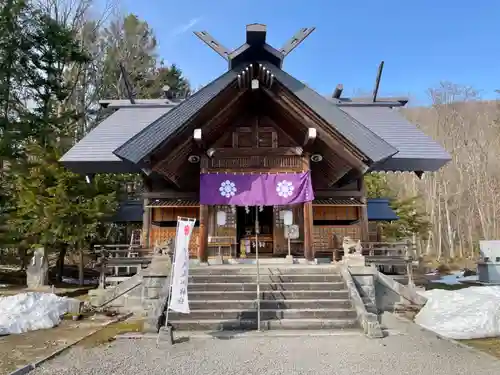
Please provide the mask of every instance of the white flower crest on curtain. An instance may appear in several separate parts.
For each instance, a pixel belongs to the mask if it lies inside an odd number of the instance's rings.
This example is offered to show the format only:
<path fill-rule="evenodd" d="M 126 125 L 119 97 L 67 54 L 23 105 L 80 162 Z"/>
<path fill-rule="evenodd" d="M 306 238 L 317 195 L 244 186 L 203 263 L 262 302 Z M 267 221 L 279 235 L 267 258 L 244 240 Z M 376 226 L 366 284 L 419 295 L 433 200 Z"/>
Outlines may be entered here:
<path fill-rule="evenodd" d="M 237 190 L 235 183 L 229 180 L 227 180 L 222 182 L 220 186 L 219 191 L 221 195 L 222 196 L 227 198 L 234 197 Z"/>
<path fill-rule="evenodd" d="M 292 182 L 285 180 L 283 180 L 277 184 L 276 189 L 277 192 L 280 197 L 286 198 L 290 197 L 293 193 L 294 189 Z"/>

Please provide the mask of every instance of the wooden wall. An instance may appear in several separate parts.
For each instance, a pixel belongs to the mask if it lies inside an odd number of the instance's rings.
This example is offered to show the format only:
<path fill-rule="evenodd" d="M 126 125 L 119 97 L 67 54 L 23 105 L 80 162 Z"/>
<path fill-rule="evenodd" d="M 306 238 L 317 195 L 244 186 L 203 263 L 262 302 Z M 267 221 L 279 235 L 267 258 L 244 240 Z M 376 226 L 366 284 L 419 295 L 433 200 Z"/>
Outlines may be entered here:
<path fill-rule="evenodd" d="M 174 239 L 176 230 L 175 222 L 178 216 L 193 218 L 199 218 L 199 207 L 176 207 L 172 208 L 152 208 L 152 222 L 170 222 L 172 226 L 163 226 L 151 225 L 150 242 L 153 246 L 158 243 L 162 243 L 171 238 Z M 349 225 L 313 225 L 313 246 L 315 251 L 323 251 L 330 250 L 340 247 L 335 242 L 335 236 L 341 237 L 348 236 L 356 240 L 361 238 L 359 223 Z M 358 207 L 344 206 L 313 206 L 313 215 L 314 221 L 354 221 L 358 219 Z M 215 214 L 216 210 L 211 207 L 209 218 L 209 235 L 222 236 L 236 236 L 236 229 L 232 221 L 235 215 L 228 209 L 228 225 L 222 228 L 215 226 Z M 276 224 L 273 230 L 274 238 L 274 252 L 277 254 L 287 252 L 287 244 L 283 234 L 283 229 Z M 301 238 L 293 243 L 292 246 L 294 253 L 300 253 L 299 249 L 303 244 L 303 225 L 299 207 L 294 207 L 294 217 L 299 218 L 298 223 L 301 229 Z M 199 244 L 199 228 L 195 227 L 191 239 L 189 248 L 191 257 L 196 257 L 198 252 Z M 275 213 L 275 223 L 278 220 Z"/>
<path fill-rule="evenodd" d="M 333 225 L 335 224 L 324 225 L 318 224 L 324 221 L 357 221 L 359 218 L 359 207 L 353 206 L 313 206 L 313 221 L 316 223 L 313 226 L 313 247 L 315 251 L 323 251 L 335 249 L 341 247 L 341 244 L 335 242 L 335 238 L 340 238 L 348 236 L 356 240 L 361 239 L 360 225 L 357 223 L 350 225 Z"/>
<path fill-rule="evenodd" d="M 325 221 L 343 220 L 341 221 L 349 220 L 351 221 L 358 220 L 359 216 L 358 207 L 352 206 L 313 206 L 313 220 L 316 221 L 320 220 Z"/>
<path fill-rule="evenodd" d="M 175 222 L 179 216 L 183 217 L 199 219 L 199 207 L 167 207 L 163 208 L 152 208 L 152 222 Z M 176 225 L 165 227 L 158 226 L 153 224 L 150 231 L 150 242 L 153 246 L 164 242 L 171 238 L 175 240 L 176 230 Z M 197 257 L 199 245 L 199 228 L 195 227 L 191 236 L 189 247 L 190 257 Z"/>
<path fill-rule="evenodd" d="M 177 221 L 178 216 L 179 217 L 195 218 L 199 219 L 199 214 L 200 212 L 199 207 L 164 207 L 160 208 L 152 208 L 152 221 Z"/>
<path fill-rule="evenodd" d="M 315 225 L 313 228 L 313 247 L 315 251 L 323 251 L 337 249 L 341 248 L 341 244 L 335 244 L 335 236 L 342 237 L 348 236 L 356 240 L 361 239 L 360 232 L 360 228 L 358 224 L 342 226 L 331 225 L 319 226 Z"/>

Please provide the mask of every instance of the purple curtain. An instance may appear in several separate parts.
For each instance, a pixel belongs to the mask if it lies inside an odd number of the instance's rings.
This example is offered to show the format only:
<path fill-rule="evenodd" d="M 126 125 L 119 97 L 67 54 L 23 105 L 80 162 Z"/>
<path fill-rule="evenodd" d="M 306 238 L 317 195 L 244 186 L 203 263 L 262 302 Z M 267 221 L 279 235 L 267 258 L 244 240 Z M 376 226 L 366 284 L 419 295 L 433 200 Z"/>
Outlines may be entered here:
<path fill-rule="evenodd" d="M 310 172 L 304 172 L 302 173 L 253 174 L 208 173 L 200 175 L 200 203 L 208 205 L 266 206 L 296 204 L 314 200 L 314 195 L 311 182 Z"/>

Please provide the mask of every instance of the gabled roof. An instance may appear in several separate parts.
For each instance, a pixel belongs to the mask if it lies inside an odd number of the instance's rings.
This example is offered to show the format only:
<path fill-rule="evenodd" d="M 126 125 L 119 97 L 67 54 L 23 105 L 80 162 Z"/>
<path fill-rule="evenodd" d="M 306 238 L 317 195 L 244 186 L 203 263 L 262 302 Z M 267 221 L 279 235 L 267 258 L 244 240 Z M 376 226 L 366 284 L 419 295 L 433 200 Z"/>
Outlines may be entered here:
<path fill-rule="evenodd" d="M 292 92 L 295 96 L 327 122 L 353 145 L 364 154 L 373 162 L 378 162 L 384 160 L 397 153 L 398 150 L 385 140 L 373 132 L 362 123 L 342 111 L 338 106 L 334 105 L 324 97 L 281 69 L 271 64 L 263 63 L 264 66 L 274 75 L 275 79 Z"/>
<path fill-rule="evenodd" d="M 134 136 L 118 147 L 114 152 L 116 156 L 134 163 L 138 163 L 159 147 L 166 140 L 180 129 L 206 105 L 220 93 L 237 79 L 238 70 L 230 70 L 219 77 L 201 89 L 163 116 L 157 119 L 144 128 Z"/>
<path fill-rule="evenodd" d="M 401 113 L 395 108 L 368 106 L 364 107 L 361 106 L 357 107 L 342 107 L 341 110 L 348 114 L 363 124 L 373 132 L 394 146 L 399 152 L 392 157 L 371 167 L 372 171 L 425 171 L 429 172 L 436 171 L 451 160 L 451 156 L 436 142 L 403 117 Z"/>
<path fill-rule="evenodd" d="M 227 72 L 181 103 L 144 103 L 144 105 L 116 105 L 120 108 L 100 124 L 63 156 L 61 163 L 78 173 L 135 172 L 141 168 L 137 164 L 159 147 L 170 137 L 178 133 L 188 121 L 225 89 L 236 82 L 240 69 Z M 450 155 L 438 144 L 405 119 L 399 112 L 383 103 L 379 106 L 375 103 L 351 105 L 347 106 L 329 100 L 272 64 L 262 63 L 273 75 L 275 80 L 326 121 L 342 136 L 372 161 L 371 171 L 436 171 L 451 159 Z"/>
<path fill-rule="evenodd" d="M 365 158 L 363 162 L 373 170 L 386 171 L 435 171 L 451 159 L 448 153 L 390 107 L 406 104 L 407 100 L 379 103 L 359 103 L 340 97 L 341 88 L 334 100 L 323 97 L 281 69 L 284 58 L 312 32 L 315 28 L 302 28 L 279 50 L 266 43 L 266 25 L 253 24 L 246 27 L 246 43 L 232 52 L 216 41 L 205 31 L 196 33 L 204 42 L 229 62 L 229 71 L 222 75 L 181 103 L 167 102 L 163 99 L 147 100 L 137 100 L 133 106 L 125 101 L 114 101 L 101 104 L 120 109 L 105 120 L 62 157 L 61 162 L 73 170 L 81 173 L 124 172 L 138 171 L 147 157 L 158 149 L 170 139 L 183 131 L 188 123 L 207 105 L 226 89 L 235 84 L 243 68 L 247 68 L 245 74 L 241 74 L 239 84 L 251 77 L 257 79 L 255 61 L 265 60 L 259 64 L 266 68 L 264 86 L 277 82 L 283 95 L 293 95 L 293 100 L 300 101 L 302 106 L 308 107 L 333 128 L 340 137 L 357 149 L 358 156 Z M 384 64 L 380 65 L 378 81 Z"/>
<path fill-rule="evenodd" d="M 288 89 L 300 100 L 326 121 L 355 147 L 369 158 L 372 163 L 382 161 L 398 152 L 395 148 L 336 106 L 331 104 L 328 100 L 272 64 L 262 63 L 273 75 L 275 79 Z M 152 123 L 114 152 L 118 156 L 133 163 L 139 163 L 146 157 L 155 150 L 171 136 L 177 133 L 191 118 L 214 98 L 236 80 L 241 68 L 237 70 L 231 70 L 221 76 L 180 104 L 176 108 Z"/>
<path fill-rule="evenodd" d="M 129 163 L 125 163 L 112 152 L 153 122 L 170 111 L 175 105 L 156 108 L 136 107 L 120 108 L 100 123 L 82 139 L 69 150 L 59 161 L 68 168 L 80 173 L 99 173 L 114 172 L 118 173 L 133 172 L 137 172 L 137 167 Z"/>

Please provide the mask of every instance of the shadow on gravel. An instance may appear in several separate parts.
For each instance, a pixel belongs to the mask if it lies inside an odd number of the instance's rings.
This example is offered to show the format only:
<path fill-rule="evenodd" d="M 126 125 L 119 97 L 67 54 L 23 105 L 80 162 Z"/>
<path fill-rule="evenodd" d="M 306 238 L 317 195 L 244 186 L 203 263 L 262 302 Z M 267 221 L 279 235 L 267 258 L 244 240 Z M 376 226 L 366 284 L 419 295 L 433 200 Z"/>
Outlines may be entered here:
<path fill-rule="evenodd" d="M 185 343 L 190 341 L 190 338 L 186 336 L 187 337 L 179 337 L 174 339 L 174 344 L 176 344 Z"/>

